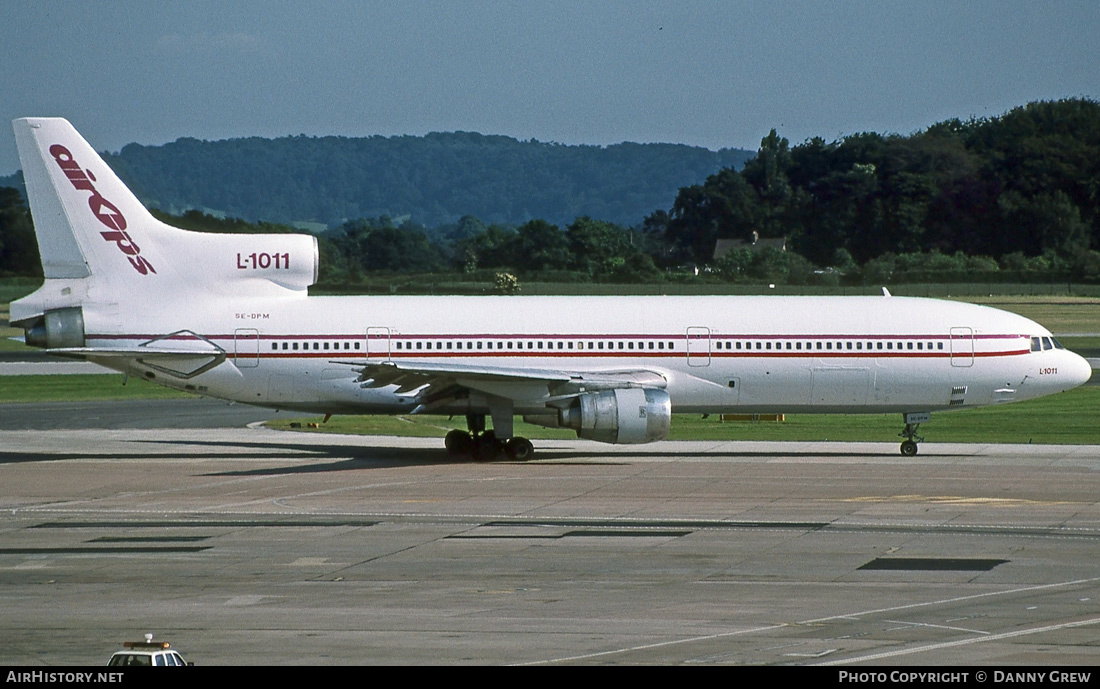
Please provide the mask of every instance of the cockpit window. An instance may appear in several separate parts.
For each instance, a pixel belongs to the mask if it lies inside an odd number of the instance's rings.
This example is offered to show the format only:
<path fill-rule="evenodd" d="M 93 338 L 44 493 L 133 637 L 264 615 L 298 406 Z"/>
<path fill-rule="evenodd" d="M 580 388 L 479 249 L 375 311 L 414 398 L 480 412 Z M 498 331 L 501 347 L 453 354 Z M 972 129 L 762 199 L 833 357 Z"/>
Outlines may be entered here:
<path fill-rule="evenodd" d="M 1051 339 L 1055 348 L 1058 349 L 1065 349 L 1065 348 L 1057 339 L 1052 337 Z"/>
<path fill-rule="evenodd" d="M 1031 343 L 1030 347 L 1030 351 L 1035 352 L 1041 351 L 1041 342 L 1039 337 L 1031 337 L 1030 339 Z"/>
<path fill-rule="evenodd" d="M 1051 338 L 1047 337 L 1043 337 L 1042 342 L 1043 350 L 1049 350 L 1053 348 L 1053 346 L 1051 342 Z"/>

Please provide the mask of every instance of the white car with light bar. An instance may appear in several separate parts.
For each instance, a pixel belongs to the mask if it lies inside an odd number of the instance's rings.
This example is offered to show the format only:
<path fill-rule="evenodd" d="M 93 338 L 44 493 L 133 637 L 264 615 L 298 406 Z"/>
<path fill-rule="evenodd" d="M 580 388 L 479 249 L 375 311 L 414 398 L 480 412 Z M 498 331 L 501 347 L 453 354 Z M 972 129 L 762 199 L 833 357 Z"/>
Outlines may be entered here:
<path fill-rule="evenodd" d="M 174 666 L 189 666 L 194 664 L 185 661 L 177 651 L 171 649 L 169 641 L 153 641 L 153 634 L 145 634 L 145 641 L 124 642 L 124 650 L 114 652 L 107 665 L 113 667 Z"/>

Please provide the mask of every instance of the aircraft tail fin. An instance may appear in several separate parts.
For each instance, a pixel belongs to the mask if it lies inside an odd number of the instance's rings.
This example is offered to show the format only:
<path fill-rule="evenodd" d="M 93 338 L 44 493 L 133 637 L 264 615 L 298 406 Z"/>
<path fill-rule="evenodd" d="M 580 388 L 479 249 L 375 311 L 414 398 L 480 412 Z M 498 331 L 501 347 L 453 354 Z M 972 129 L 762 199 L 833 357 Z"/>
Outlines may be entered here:
<path fill-rule="evenodd" d="M 202 293 L 230 294 L 242 298 L 303 295 L 316 278 L 318 263 L 317 239 L 309 235 L 247 235 L 198 233 L 174 228 L 156 219 L 67 120 L 59 118 L 28 118 L 15 120 L 13 124 L 47 285 L 33 295 L 12 304 L 12 323 L 40 316 L 51 309 L 68 308 L 94 302 L 117 304 L 129 300 L 154 300 L 158 307 Z"/>
<path fill-rule="evenodd" d="M 88 278 L 91 274 L 88 257 L 77 232 L 86 215 L 106 232 L 117 234 L 123 241 L 127 235 L 127 215 L 134 219 L 134 205 L 145 211 L 114 174 L 100 169 L 97 175 L 90 166 L 99 157 L 65 120 L 53 118 L 15 120 L 13 124 L 29 200 L 32 209 L 44 272 L 47 279 L 66 278 Z M 124 213 L 110 198 L 115 199 L 130 212 Z"/>

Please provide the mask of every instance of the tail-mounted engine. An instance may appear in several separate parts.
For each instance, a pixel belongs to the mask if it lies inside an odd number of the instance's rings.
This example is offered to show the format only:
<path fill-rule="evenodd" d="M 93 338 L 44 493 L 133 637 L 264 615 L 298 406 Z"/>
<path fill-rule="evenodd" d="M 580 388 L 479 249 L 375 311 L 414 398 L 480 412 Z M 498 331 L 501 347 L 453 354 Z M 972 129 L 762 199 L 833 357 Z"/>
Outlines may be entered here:
<path fill-rule="evenodd" d="M 85 346 L 85 329 L 82 307 L 68 307 L 47 311 L 44 315 L 25 325 L 24 324 L 26 345 L 49 349 Z"/>
<path fill-rule="evenodd" d="M 667 392 L 658 389 L 624 388 L 580 395 L 574 399 L 570 406 L 560 411 L 557 421 L 557 426 L 575 429 L 579 437 L 614 444 L 640 444 L 666 439 L 669 433 L 671 418 L 671 401 Z"/>

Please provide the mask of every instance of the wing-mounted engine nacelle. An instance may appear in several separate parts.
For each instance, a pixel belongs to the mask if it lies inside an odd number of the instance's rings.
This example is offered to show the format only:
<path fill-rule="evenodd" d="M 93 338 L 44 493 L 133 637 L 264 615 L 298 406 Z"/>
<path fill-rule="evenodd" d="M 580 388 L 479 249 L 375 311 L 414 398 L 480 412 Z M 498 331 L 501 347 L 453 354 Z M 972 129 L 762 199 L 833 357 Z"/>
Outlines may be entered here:
<path fill-rule="evenodd" d="M 24 326 L 26 345 L 49 349 L 85 346 L 85 329 L 82 307 L 67 307 L 48 311 L 41 317 Z"/>
<path fill-rule="evenodd" d="M 627 388 L 579 395 L 570 406 L 560 412 L 559 417 L 560 426 L 574 429 L 579 437 L 614 444 L 640 444 L 666 439 L 669 433 L 671 418 L 671 399 L 665 390 L 634 388 Z"/>

